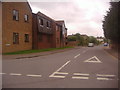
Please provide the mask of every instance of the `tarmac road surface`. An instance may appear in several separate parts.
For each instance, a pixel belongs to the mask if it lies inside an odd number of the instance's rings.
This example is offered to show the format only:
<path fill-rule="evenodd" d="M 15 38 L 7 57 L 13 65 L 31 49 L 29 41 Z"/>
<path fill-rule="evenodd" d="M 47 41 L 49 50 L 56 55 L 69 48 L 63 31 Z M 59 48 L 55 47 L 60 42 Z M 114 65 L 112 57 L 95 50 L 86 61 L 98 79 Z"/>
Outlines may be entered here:
<path fill-rule="evenodd" d="M 3 80 L 2 84 L 3 88 L 118 88 L 118 60 L 112 56 L 110 55 L 105 51 L 104 52 L 103 46 L 96 46 L 92 47 L 89 47 L 75 48 L 64 52 L 56 53 L 48 55 L 30 58 L 25 58 L 10 60 L 3 60 L 2 68 L 3 72 L 1 73 L 0 74 L 2 74 L 2 80 Z"/>

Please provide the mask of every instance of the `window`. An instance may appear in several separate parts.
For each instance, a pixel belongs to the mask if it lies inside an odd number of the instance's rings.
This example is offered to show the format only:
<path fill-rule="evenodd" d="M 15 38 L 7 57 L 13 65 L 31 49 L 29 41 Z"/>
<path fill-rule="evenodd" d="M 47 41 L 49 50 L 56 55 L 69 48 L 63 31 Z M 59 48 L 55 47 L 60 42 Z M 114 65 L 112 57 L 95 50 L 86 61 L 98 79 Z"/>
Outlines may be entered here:
<path fill-rule="evenodd" d="M 40 26 L 41 25 L 43 25 L 43 19 L 39 19 Z"/>
<path fill-rule="evenodd" d="M 59 27 L 60 26 L 56 25 L 56 31 L 59 31 Z"/>
<path fill-rule="evenodd" d="M 25 42 L 29 42 L 29 34 L 25 34 Z"/>
<path fill-rule="evenodd" d="M 47 27 L 49 27 L 49 22 L 47 20 Z"/>
<path fill-rule="evenodd" d="M 24 21 L 27 22 L 28 22 L 29 18 L 28 15 L 24 15 Z"/>
<path fill-rule="evenodd" d="M 13 44 L 19 44 L 19 33 L 13 33 Z"/>
<path fill-rule="evenodd" d="M 50 29 L 50 22 L 48 21 L 46 23 L 48 28 L 49 27 Z"/>
<path fill-rule="evenodd" d="M 38 40 L 39 42 L 42 41 L 42 34 L 40 33 L 38 33 Z"/>
<path fill-rule="evenodd" d="M 19 12 L 17 10 L 13 10 L 13 20 L 14 20 L 18 21 L 19 19 Z"/>

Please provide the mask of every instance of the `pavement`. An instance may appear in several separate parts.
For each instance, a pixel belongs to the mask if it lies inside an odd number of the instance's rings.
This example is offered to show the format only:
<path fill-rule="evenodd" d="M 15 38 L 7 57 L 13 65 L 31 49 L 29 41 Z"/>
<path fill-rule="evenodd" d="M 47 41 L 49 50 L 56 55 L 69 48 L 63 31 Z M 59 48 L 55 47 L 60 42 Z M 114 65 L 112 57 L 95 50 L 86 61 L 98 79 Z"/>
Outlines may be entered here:
<path fill-rule="evenodd" d="M 2 73 L 0 73 L 2 76 L 2 84 L 3 88 L 118 88 L 118 79 L 119 81 L 118 74 L 118 59 L 113 57 L 104 50 L 103 46 L 95 46 L 93 47 L 79 47 L 68 50 L 62 52 L 45 55 L 36 57 L 26 58 L 22 58 L 16 59 L 10 58 L 6 60 L 5 61 L 5 57 L 2 61 Z"/>
<path fill-rule="evenodd" d="M 104 50 L 114 57 L 118 59 L 119 58 L 119 54 L 120 54 L 118 51 L 118 50 L 111 49 L 108 45 L 107 47 L 104 47 Z"/>
<path fill-rule="evenodd" d="M 5 60 L 10 60 L 19 59 L 30 58 L 43 56 L 51 54 L 63 52 L 74 49 L 75 48 L 78 49 L 76 48 L 81 48 L 79 47 L 74 47 L 74 48 L 68 48 L 56 50 L 51 51 L 39 52 L 35 53 L 23 54 L 9 55 L 2 55 L 2 59 Z"/>

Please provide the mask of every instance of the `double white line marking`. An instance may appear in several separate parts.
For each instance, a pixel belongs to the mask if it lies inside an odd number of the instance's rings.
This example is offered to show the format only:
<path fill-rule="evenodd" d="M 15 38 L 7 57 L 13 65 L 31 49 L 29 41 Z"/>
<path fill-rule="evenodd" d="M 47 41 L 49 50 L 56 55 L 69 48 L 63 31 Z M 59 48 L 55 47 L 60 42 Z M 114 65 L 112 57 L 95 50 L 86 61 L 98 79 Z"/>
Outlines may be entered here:
<path fill-rule="evenodd" d="M 87 79 L 85 80 L 89 79 L 89 74 L 81 73 L 75 73 L 72 75 L 75 75 L 71 78 L 74 79 Z"/>
<path fill-rule="evenodd" d="M 115 75 L 111 75 L 101 74 L 96 74 L 97 78 L 97 80 L 113 80 L 114 77 L 115 79 Z"/>
<path fill-rule="evenodd" d="M 69 73 L 61 72 L 54 72 L 53 74 L 48 77 L 62 78 L 63 78 L 67 77 L 62 75 L 67 75 Z"/>

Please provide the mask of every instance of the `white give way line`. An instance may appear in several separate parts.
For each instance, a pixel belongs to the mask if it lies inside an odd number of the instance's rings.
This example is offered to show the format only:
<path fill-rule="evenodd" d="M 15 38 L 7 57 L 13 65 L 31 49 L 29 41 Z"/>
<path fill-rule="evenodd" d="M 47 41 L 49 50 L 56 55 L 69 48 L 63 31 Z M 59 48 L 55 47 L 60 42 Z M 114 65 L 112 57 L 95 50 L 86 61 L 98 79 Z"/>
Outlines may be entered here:
<path fill-rule="evenodd" d="M 5 73 L 0 73 L 0 75 L 7 74 Z"/>
<path fill-rule="evenodd" d="M 115 76 L 116 75 L 112 75 L 100 74 L 96 74 L 97 78 L 97 80 L 113 80 Z"/>
<path fill-rule="evenodd" d="M 74 73 L 72 79 L 89 79 L 89 74 L 83 73 Z"/>
<path fill-rule="evenodd" d="M 29 74 L 25 76 L 32 77 L 42 77 L 42 75 L 35 75 Z"/>
<path fill-rule="evenodd" d="M 10 75 L 19 76 L 23 75 L 22 74 L 14 73 L 10 73 Z"/>

